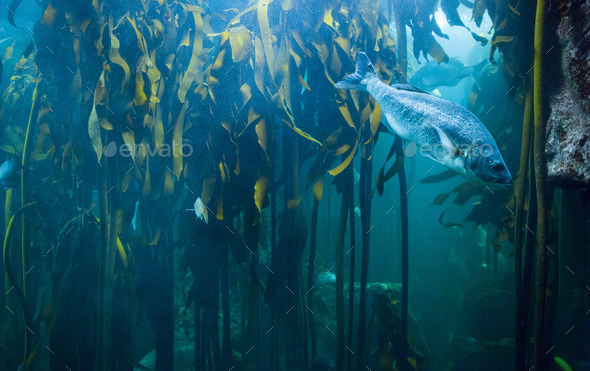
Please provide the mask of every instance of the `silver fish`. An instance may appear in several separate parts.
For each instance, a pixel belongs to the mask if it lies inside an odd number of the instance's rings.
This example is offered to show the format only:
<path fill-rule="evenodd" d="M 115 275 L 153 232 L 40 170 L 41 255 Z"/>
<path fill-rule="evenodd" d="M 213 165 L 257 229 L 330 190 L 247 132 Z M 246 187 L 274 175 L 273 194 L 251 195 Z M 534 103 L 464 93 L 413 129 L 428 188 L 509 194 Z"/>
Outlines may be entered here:
<path fill-rule="evenodd" d="M 4 189 L 13 188 L 17 187 L 19 183 L 17 177 L 20 166 L 15 160 L 9 158 L 0 165 L 0 184 Z"/>
<path fill-rule="evenodd" d="M 389 86 L 379 79 L 371 62 L 365 53 L 359 52 L 357 56 L 356 71 L 334 86 L 340 89 L 350 89 L 368 92 L 379 103 L 389 130 L 407 141 L 414 142 L 419 146 L 421 155 L 429 157 L 455 171 L 475 183 L 503 188 L 512 186 L 512 178 L 493 137 L 478 118 L 464 107 L 442 99 L 412 85 L 400 84 Z"/>

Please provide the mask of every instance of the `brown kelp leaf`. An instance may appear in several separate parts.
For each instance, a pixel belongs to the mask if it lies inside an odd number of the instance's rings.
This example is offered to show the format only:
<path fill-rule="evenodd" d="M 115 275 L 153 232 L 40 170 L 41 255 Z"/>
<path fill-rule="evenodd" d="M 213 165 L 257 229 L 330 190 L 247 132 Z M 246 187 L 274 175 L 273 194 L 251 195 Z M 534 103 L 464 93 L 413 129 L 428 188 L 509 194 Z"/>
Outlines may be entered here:
<path fill-rule="evenodd" d="M 8 11 L 7 14 L 7 18 L 9 22 L 13 27 L 17 27 L 15 23 L 14 22 L 14 18 L 16 10 L 20 4 L 22 0 L 13 0 L 11 4 L 7 7 Z"/>
<path fill-rule="evenodd" d="M 350 127 L 355 128 L 355 126 L 350 113 L 346 104 L 344 104 L 339 106 L 339 109 L 346 122 L 347 122 Z"/>
<path fill-rule="evenodd" d="M 254 200 L 259 212 L 261 212 L 267 193 L 269 186 L 269 177 L 263 174 L 256 182 L 254 188 Z"/>
<path fill-rule="evenodd" d="M 329 175 L 336 176 L 346 169 L 351 162 L 354 157 L 355 154 L 359 143 L 358 137 L 355 143 L 355 144 L 346 159 L 339 165 L 335 168 L 331 170 L 328 171 Z"/>
<path fill-rule="evenodd" d="M 175 125 L 173 135 L 172 145 L 173 155 L 173 172 L 177 179 L 179 178 L 182 171 L 183 165 L 183 157 L 182 153 L 183 135 L 184 119 L 186 116 L 186 111 L 188 107 L 188 103 L 189 102 L 185 101 L 178 115 Z"/>
<path fill-rule="evenodd" d="M 456 172 L 449 170 L 444 171 L 444 172 L 426 177 L 421 180 L 420 183 L 434 183 L 444 181 L 452 178 L 458 175 Z"/>
<path fill-rule="evenodd" d="M 302 200 L 302 196 L 300 196 L 296 198 L 288 201 L 287 203 L 287 207 L 288 209 L 292 209 L 297 208 L 300 204 Z"/>
<path fill-rule="evenodd" d="M 371 111 L 370 120 L 370 125 L 372 136 L 374 136 L 378 129 L 381 119 L 382 112 L 380 106 L 376 101 L 375 105 L 372 112 Z"/>
<path fill-rule="evenodd" d="M 472 20 L 474 20 L 478 28 L 479 26 L 480 28 L 486 9 L 485 0 L 475 0 L 474 3 L 473 11 L 472 16 Z"/>
<path fill-rule="evenodd" d="M 444 215 L 451 209 L 447 209 L 442 213 L 441 214 L 438 219 L 439 223 L 444 227 L 448 229 L 463 229 L 464 227 L 462 224 L 453 222 L 445 222 L 443 221 Z"/>
<path fill-rule="evenodd" d="M 491 42 L 491 45 L 494 45 L 505 42 L 511 42 L 514 38 L 514 36 L 512 36 L 496 35 Z"/>
<path fill-rule="evenodd" d="M 240 25 L 241 26 L 234 27 L 229 30 L 229 40 L 231 48 L 233 61 L 236 63 L 246 60 L 253 46 L 252 43 L 249 30 L 244 26 Z"/>
<path fill-rule="evenodd" d="M 260 28 L 263 48 L 266 59 L 266 63 L 269 69 L 270 74 L 272 79 L 274 80 L 275 74 L 275 67 L 274 69 L 275 60 L 272 46 L 271 31 L 269 24 L 268 15 L 268 6 L 270 2 L 269 0 L 258 0 L 257 10 L 257 14 L 258 22 Z"/>
<path fill-rule="evenodd" d="M 436 205 L 442 205 L 448 198 L 451 194 L 451 192 L 447 193 L 441 194 L 439 194 L 429 206 Z"/>
<path fill-rule="evenodd" d="M 258 142 L 261 147 L 265 152 L 267 151 L 268 141 L 267 133 L 268 131 L 266 120 L 262 119 L 261 119 L 257 125 L 255 127 L 256 135 L 257 133 Z"/>
<path fill-rule="evenodd" d="M 186 95 L 191 85 L 196 78 L 200 70 L 202 63 L 199 58 L 203 45 L 203 22 L 200 11 L 192 11 L 191 13 L 193 18 L 195 30 L 194 28 L 193 48 L 189 65 L 183 77 L 182 77 L 178 91 L 178 97 L 181 103 L 185 103 Z"/>
<path fill-rule="evenodd" d="M 43 13 L 40 23 L 41 23 L 49 27 L 52 26 L 55 21 L 55 18 L 57 10 L 54 6 L 50 3 L 47 7 Z"/>
<path fill-rule="evenodd" d="M 320 176 L 313 186 L 313 191 L 315 198 L 316 201 L 320 201 L 322 199 L 323 193 L 323 183 L 322 176 Z"/>

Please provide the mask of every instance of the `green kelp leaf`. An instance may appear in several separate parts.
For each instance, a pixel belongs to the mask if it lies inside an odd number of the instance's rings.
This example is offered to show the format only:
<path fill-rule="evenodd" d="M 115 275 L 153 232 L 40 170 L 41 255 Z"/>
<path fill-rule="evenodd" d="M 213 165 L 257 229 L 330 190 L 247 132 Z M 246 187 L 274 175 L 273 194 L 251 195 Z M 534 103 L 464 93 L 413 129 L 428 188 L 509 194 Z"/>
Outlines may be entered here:
<path fill-rule="evenodd" d="M 269 187 L 269 176 L 264 175 L 258 179 L 255 184 L 254 189 L 254 200 L 259 212 L 261 212 Z"/>

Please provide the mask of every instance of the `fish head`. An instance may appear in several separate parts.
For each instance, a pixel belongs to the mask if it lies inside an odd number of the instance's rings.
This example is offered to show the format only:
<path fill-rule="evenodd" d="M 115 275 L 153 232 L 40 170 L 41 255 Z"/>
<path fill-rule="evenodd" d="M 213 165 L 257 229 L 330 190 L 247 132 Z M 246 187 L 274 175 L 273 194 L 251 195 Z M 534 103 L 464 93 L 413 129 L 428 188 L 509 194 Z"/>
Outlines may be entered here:
<path fill-rule="evenodd" d="M 512 177 L 495 143 L 493 144 L 482 144 L 474 146 L 469 153 L 465 161 L 466 174 L 468 178 L 471 178 L 474 182 L 496 188 L 510 188 L 513 184 Z"/>

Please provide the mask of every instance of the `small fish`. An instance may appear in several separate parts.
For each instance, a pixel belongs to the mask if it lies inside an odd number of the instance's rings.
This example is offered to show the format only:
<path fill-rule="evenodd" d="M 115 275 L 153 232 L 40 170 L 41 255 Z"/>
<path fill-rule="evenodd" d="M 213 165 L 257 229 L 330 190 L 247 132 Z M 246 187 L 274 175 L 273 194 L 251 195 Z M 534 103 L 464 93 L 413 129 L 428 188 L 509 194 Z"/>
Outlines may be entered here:
<path fill-rule="evenodd" d="M 206 206 L 203 202 L 199 196 L 195 201 L 194 205 L 194 209 L 187 209 L 187 210 L 191 211 L 195 210 L 194 211 L 198 219 L 204 220 L 207 225 L 208 223 L 208 211 Z"/>
<path fill-rule="evenodd" d="M 400 84 L 389 86 L 380 80 L 366 53 L 359 52 L 357 56 L 356 71 L 335 85 L 336 88 L 358 90 L 370 93 L 379 104 L 389 130 L 405 140 L 416 143 L 420 148 L 420 153 L 446 166 L 475 183 L 503 188 L 512 187 L 512 178 L 493 137 L 477 117 L 465 108 L 459 105 L 446 101 L 412 85 Z"/>
<path fill-rule="evenodd" d="M 455 86 L 465 78 L 472 76 L 477 81 L 483 70 L 489 61 L 486 59 L 474 66 L 465 66 L 458 58 L 452 58 L 447 62 L 439 63 L 435 61 L 431 61 L 426 64 L 416 71 L 410 79 L 409 83 L 429 91 L 441 86 Z"/>
<path fill-rule="evenodd" d="M 0 184 L 5 190 L 9 188 L 14 188 L 18 186 L 18 178 L 17 180 L 18 171 L 20 167 L 14 159 L 8 158 L 0 167 Z"/>

